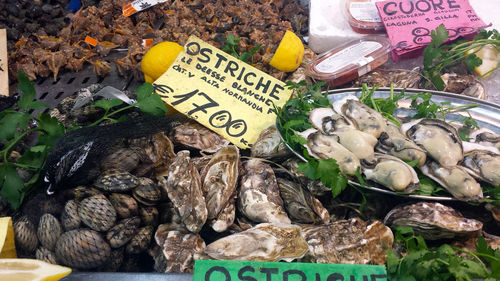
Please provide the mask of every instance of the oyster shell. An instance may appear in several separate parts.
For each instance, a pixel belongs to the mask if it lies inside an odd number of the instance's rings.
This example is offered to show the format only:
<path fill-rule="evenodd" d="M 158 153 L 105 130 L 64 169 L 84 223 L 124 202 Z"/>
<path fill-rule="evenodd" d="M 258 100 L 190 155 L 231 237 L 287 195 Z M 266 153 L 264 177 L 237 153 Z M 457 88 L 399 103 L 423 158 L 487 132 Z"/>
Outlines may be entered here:
<path fill-rule="evenodd" d="M 105 157 L 101 162 L 101 168 L 103 171 L 115 169 L 129 172 L 137 168 L 140 160 L 138 154 L 134 150 L 130 149 L 123 148 L 119 148 L 112 153 Z"/>
<path fill-rule="evenodd" d="M 244 173 L 241 179 L 240 188 L 238 198 L 238 206 L 240 211 L 248 218 L 256 222 L 283 223 L 290 224 L 291 222 L 286 213 L 283 206 L 283 201 L 278 193 L 280 193 L 274 172 L 270 166 L 259 159 L 254 158 L 244 162 Z"/>
<path fill-rule="evenodd" d="M 22 252 L 26 254 L 30 254 L 34 253 L 38 246 L 39 241 L 38 240 L 35 227 L 33 223 L 25 216 L 23 216 L 13 224 L 14 235 L 16 247 L 18 249 Z"/>
<path fill-rule="evenodd" d="M 163 132 L 159 132 L 145 137 L 134 139 L 129 140 L 130 149 L 133 149 L 139 156 L 141 163 L 136 170 L 135 175 L 142 176 L 149 172 L 152 169 L 159 166 L 166 165 L 171 159 L 175 157 L 174 146 L 172 142 Z"/>
<path fill-rule="evenodd" d="M 166 260 L 166 265 L 162 272 L 180 273 L 192 273 L 194 265 L 194 256 L 195 254 L 204 250 L 206 245 L 202 238 L 197 234 L 179 232 L 181 231 L 171 230 L 166 233 L 164 242 L 160 246 L 162 250 L 162 255 Z"/>
<path fill-rule="evenodd" d="M 147 178 L 139 178 L 139 185 L 134 189 L 132 193 L 134 198 L 139 202 L 145 205 L 149 206 L 153 206 L 157 204 L 161 199 L 162 195 L 160 190 L 154 183 L 151 179 Z"/>
<path fill-rule="evenodd" d="M 131 240 L 137 231 L 141 221 L 139 217 L 134 217 L 130 218 L 127 218 L 120 221 L 113 227 L 107 232 L 106 237 L 109 243 L 112 248 L 118 248 L 124 245 Z"/>
<path fill-rule="evenodd" d="M 275 124 L 263 130 L 259 135 L 256 141 L 253 145 L 251 149 L 251 157 L 266 158 L 277 158 L 286 156 L 291 153 L 282 140 Z"/>
<path fill-rule="evenodd" d="M 313 196 L 299 184 L 279 177 L 277 180 L 281 197 L 282 197 L 287 211 L 291 218 L 296 222 L 318 224 L 322 223 L 327 224 L 330 222 L 330 217 L 328 211 L 323 206 L 321 202 Z"/>
<path fill-rule="evenodd" d="M 307 144 L 306 146 L 310 155 L 316 158 L 322 159 L 326 159 L 331 158 L 335 159 L 339 165 L 340 169 L 343 173 L 351 175 L 355 174 L 360 165 L 359 159 L 351 152 L 343 146 L 337 142 L 337 138 L 333 136 L 329 136 L 321 134 L 320 132 L 314 129 L 309 129 L 301 133 L 302 136 L 307 139 Z"/>
<path fill-rule="evenodd" d="M 91 269 L 103 265 L 109 258 L 111 254 L 111 249 L 109 245 L 102 237 L 99 233 L 93 230 L 83 229 L 78 230 L 72 230 L 62 234 L 57 242 L 55 252 L 58 262 L 68 266 L 80 269 Z"/>
<path fill-rule="evenodd" d="M 403 132 L 413 141 L 427 152 L 429 156 L 439 162 L 443 166 L 455 166 L 463 157 L 463 153 L 462 142 L 455 128 L 442 120 L 436 119 L 420 119 L 403 124 L 401 128 Z"/>
<path fill-rule="evenodd" d="M 126 247 L 126 251 L 127 253 L 138 254 L 147 250 L 151 242 L 151 241 L 153 234 L 154 229 L 153 226 L 147 226 L 140 228 L 137 232 L 132 238 Z"/>
<path fill-rule="evenodd" d="M 465 153 L 463 159 L 460 163 L 461 166 L 464 167 L 467 172 L 476 178 L 484 181 L 490 183 L 495 186 L 500 186 L 500 155 L 486 150 L 474 150 Z"/>
<path fill-rule="evenodd" d="M 189 151 L 185 150 L 178 152 L 176 157 L 166 171 L 157 175 L 158 182 L 174 205 L 182 221 L 190 231 L 195 233 L 199 232 L 205 223 L 207 218 L 207 209 L 201 186 L 201 179 L 198 171 L 191 160 Z"/>
<path fill-rule="evenodd" d="M 290 172 L 300 181 L 301 185 L 306 186 L 309 191 L 315 196 L 322 196 L 328 194 L 326 193 L 331 193 L 331 188 L 326 187 L 320 180 L 311 180 L 303 175 L 302 173 L 298 172 L 298 166 L 301 161 L 297 158 L 290 158 L 283 163 L 284 166 L 287 167 Z"/>
<path fill-rule="evenodd" d="M 78 210 L 78 203 L 74 200 L 70 200 L 65 203 L 64 209 L 61 216 L 61 221 L 63 226 L 66 231 L 70 231 L 71 230 L 76 229 L 80 226 L 81 222 L 80 215 L 79 217 Z"/>
<path fill-rule="evenodd" d="M 309 117 L 309 121 L 315 128 L 323 133 L 328 135 L 336 131 L 347 128 L 355 128 L 350 121 L 343 116 L 337 113 L 331 108 L 316 108 L 310 111 Z"/>
<path fill-rule="evenodd" d="M 439 183 L 442 186 L 456 198 L 465 201 L 481 201 L 483 198 L 483 193 L 480 185 L 460 166 L 446 167 L 441 166 L 436 162 L 429 159 L 424 166 L 421 167 L 422 173 Z"/>
<path fill-rule="evenodd" d="M 128 172 L 117 170 L 110 170 L 105 173 L 99 176 L 96 180 L 94 184 L 96 187 L 104 191 L 111 192 L 126 192 L 136 187 L 139 183 L 139 179 Z"/>
<path fill-rule="evenodd" d="M 363 173 L 367 180 L 371 180 L 380 184 L 394 191 L 411 193 L 419 187 L 419 179 L 417 174 L 413 168 L 400 159 L 393 156 L 377 153 L 376 152 L 374 162 L 365 161 L 361 161 Z"/>
<path fill-rule="evenodd" d="M 235 146 L 228 146 L 223 148 L 216 153 L 205 167 L 201 173 L 202 188 L 205 198 L 207 210 L 207 219 L 211 220 L 216 219 L 223 213 L 222 211 L 227 208 L 232 208 L 234 213 L 234 206 L 231 206 L 230 199 L 235 196 L 236 185 L 238 177 L 239 161 L 239 149 Z M 224 221 L 231 222 L 230 225 L 234 219 L 234 214 L 231 220 L 231 213 L 226 212 L 225 218 L 220 218 Z"/>
<path fill-rule="evenodd" d="M 353 96 L 347 96 L 333 103 L 333 107 L 336 112 L 348 118 L 358 129 L 362 131 L 370 134 L 377 138 L 381 135 L 380 134 L 386 130 L 386 121 L 384 117 L 377 111 L 367 106 L 359 101 L 357 97 Z"/>
<path fill-rule="evenodd" d="M 492 215 L 494 219 L 498 222 L 500 222 L 500 206 L 491 204 L 487 203 L 489 204 L 485 204 L 485 209 L 486 209 L 491 212 Z"/>
<path fill-rule="evenodd" d="M 78 213 L 82 222 L 89 227 L 94 230 L 99 231 L 106 231 L 110 229 L 114 224 L 116 220 L 116 212 L 112 205 L 109 201 L 105 196 L 101 194 L 102 195 L 96 195 L 85 199 L 80 202 L 78 209 Z"/>
<path fill-rule="evenodd" d="M 309 252 L 304 260 L 309 262 L 322 263 L 355 264 L 384 264 L 386 259 L 386 251 L 392 249 L 393 242 L 394 238 L 391 230 L 379 221 L 376 221 L 369 225 L 357 217 L 350 220 L 341 220 L 333 222 L 327 225 L 304 225 L 302 226 L 309 248 Z"/>
<path fill-rule="evenodd" d="M 113 206 L 116 211 L 119 218 L 128 218 L 134 216 L 138 214 L 138 204 L 136 200 L 132 197 L 128 195 L 119 193 L 113 193 L 108 196 L 108 198 L 110 202 Z"/>
<path fill-rule="evenodd" d="M 497 148 L 498 149 L 500 149 L 500 135 L 497 134 L 491 130 L 486 128 L 482 128 L 472 132 L 469 136 L 470 140 L 468 141 L 477 143 L 481 145 L 489 146 L 493 146 Z"/>
<path fill-rule="evenodd" d="M 53 251 L 56 243 L 59 237 L 62 233 L 62 228 L 58 220 L 53 215 L 46 213 L 41 217 L 38 225 L 37 234 L 39 240 L 42 246 L 49 250 L 49 251 Z"/>
<path fill-rule="evenodd" d="M 393 227 L 398 226 L 407 226 L 412 227 L 416 235 L 422 235 L 424 239 L 435 240 L 445 238 L 469 237 L 480 234 L 483 224 L 479 221 L 472 219 L 468 219 L 462 216 L 459 212 L 452 208 L 436 202 L 418 202 L 418 203 L 400 206 L 395 208 L 388 213 L 384 219 L 384 223 Z"/>
<path fill-rule="evenodd" d="M 198 123 L 190 120 L 175 127 L 172 132 L 172 139 L 176 142 L 191 148 L 199 149 L 203 152 L 214 153 L 220 150 L 220 149 L 229 145 L 229 141 Z"/>
<path fill-rule="evenodd" d="M 205 249 L 205 253 L 214 259 L 231 260 L 277 261 L 282 260 L 290 261 L 304 256 L 308 249 L 308 246 L 304 238 L 300 227 L 295 225 L 289 225 L 262 223 L 245 231 L 224 237 L 208 245 Z"/>
<path fill-rule="evenodd" d="M 45 262 L 53 264 L 57 264 L 56 259 L 55 253 L 43 247 L 39 247 L 36 251 L 35 254 L 35 258 L 39 260 L 45 261 Z"/>
<path fill-rule="evenodd" d="M 228 203 L 224 209 L 220 212 L 217 218 L 210 221 L 210 224 L 213 229 L 217 232 L 223 232 L 227 230 L 234 222 L 235 216 L 235 208 L 236 210 L 235 203 L 236 199 L 235 198 L 236 194 L 232 194 L 234 195 L 229 199 Z"/>
<path fill-rule="evenodd" d="M 399 127 L 389 122 L 388 121 L 386 131 L 381 134 L 375 147 L 377 151 L 397 157 L 405 161 L 410 162 L 419 159 L 419 161 L 417 164 L 419 167 L 425 164 L 427 156 L 425 151 L 407 138 L 401 131 Z"/>

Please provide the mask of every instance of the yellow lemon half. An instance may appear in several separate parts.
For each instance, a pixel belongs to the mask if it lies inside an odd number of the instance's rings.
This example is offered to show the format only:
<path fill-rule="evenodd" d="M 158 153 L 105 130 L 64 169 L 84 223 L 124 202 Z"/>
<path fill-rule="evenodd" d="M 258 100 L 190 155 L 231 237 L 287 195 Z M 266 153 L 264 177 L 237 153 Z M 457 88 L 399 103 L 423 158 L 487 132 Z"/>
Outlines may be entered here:
<path fill-rule="evenodd" d="M 292 32 L 287 30 L 280 43 L 276 51 L 269 64 L 277 69 L 282 71 L 289 72 L 296 70 L 301 64 L 304 53 L 304 48 L 303 44 L 301 40 L 296 34 Z"/>
<path fill-rule="evenodd" d="M 179 52 L 183 51 L 183 47 L 177 43 L 173 42 L 162 42 L 152 47 L 148 51 L 144 56 L 141 62 L 141 69 L 144 74 L 146 82 L 151 83 L 158 79 L 170 66 L 174 61 L 179 53 Z"/>
<path fill-rule="evenodd" d="M 474 71 L 479 75 L 483 77 L 489 76 L 492 72 L 494 70 L 500 66 L 500 47 L 489 44 L 485 46 L 474 54 L 478 57 L 482 59 L 482 65 L 475 67 Z M 477 48 L 467 52 L 467 54 L 471 54 L 477 50 Z"/>
<path fill-rule="evenodd" d="M 19 281 L 56 281 L 71 273 L 71 268 L 51 264 L 40 260 L 30 259 L 0 259 L 0 280 Z"/>
<path fill-rule="evenodd" d="M 14 234 L 11 217 L 2 217 L 0 220 L 0 258 L 17 258 L 14 238 Z"/>

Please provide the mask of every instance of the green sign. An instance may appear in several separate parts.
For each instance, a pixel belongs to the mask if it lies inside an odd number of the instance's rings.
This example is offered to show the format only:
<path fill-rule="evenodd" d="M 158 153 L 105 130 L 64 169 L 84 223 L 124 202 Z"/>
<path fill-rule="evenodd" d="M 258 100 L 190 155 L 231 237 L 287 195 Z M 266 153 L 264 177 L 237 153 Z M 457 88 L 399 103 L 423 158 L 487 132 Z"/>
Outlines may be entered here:
<path fill-rule="evenodd" d="M 385 267 L 377 265 L 330 264 L 300 263 L 274 262 L 238 261 L 206 260 L 195 260 L 193 280 L 198 281 L 301 281 L 378 281 L 387 280 Z"/>

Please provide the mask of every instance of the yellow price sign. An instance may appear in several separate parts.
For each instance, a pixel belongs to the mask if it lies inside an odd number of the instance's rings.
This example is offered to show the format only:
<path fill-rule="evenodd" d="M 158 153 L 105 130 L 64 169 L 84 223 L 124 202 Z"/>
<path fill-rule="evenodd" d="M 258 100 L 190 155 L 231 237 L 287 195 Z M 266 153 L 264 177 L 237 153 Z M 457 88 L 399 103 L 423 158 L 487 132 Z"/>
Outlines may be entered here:
<path fill-rule="evenodd" d="M 174 62 L 166 72 L 152 84 L 164 101 L 172 106 L 177 110 L 223 136 L 234 144 L 241 148 L 250 148 L 255 142 L 260 132 L 274 123 L 276 116 L 273 111 L 273 104 L 277 106 L 283 106 L 293 92 L 285 88 L 285 84 L 279 80 L 241 61 L 205 42 L 195 36 L 191 36 L 185 46 L 184 51 L 179 54 Z"/>

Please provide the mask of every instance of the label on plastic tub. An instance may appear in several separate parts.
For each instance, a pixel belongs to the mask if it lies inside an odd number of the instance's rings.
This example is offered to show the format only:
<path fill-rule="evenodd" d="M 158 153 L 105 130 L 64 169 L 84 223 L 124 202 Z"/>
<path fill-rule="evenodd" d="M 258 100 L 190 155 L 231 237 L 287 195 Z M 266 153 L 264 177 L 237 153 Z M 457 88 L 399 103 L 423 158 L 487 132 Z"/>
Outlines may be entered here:
<path fill-rule="evenodd" d="M 332 55 L 321 62 L 315 66 L 316 71 L 326 73 L 333 73 L 338 71 L 350 64 L 356 64 L 360 66 L 363 66 L 374 60 L 372 57 L 366 57 L 370 54 L 381 48 L 382 48 L 382 44 L 372 41 L 364 41 L 346 48 Z"/>
<path fill-rule="evenodd" d="M 359 21 L 370 22 L 381 22 L 381 21 L 375 2 L 381 1 L 383 0 L 373 0 L 370 2 L 351 2 L 349 8 L 351 14 L 353 18 Z"/>

